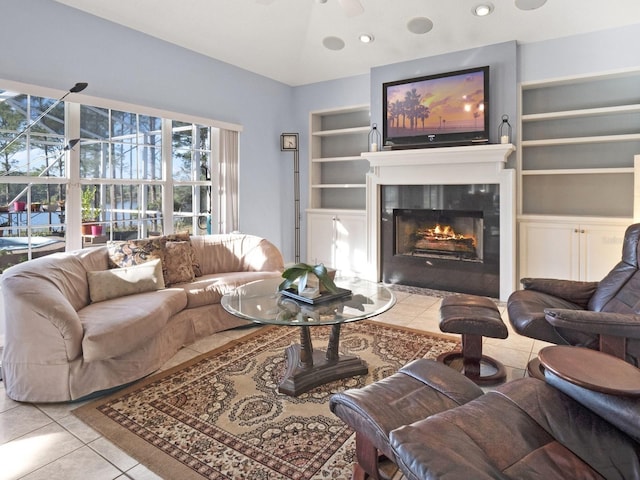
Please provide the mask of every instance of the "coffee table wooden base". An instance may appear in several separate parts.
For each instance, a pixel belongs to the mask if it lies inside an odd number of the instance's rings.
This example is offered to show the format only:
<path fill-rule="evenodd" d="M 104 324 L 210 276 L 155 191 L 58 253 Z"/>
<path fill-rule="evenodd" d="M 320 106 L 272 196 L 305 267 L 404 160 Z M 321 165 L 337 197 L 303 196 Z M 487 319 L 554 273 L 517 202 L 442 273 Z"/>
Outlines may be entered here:
<path fill-rule="evenodd" d="M 287 369 L 283 379 L 278 388 L 278 392 L 293 396 L 297 396 L 311 389 L 334 380 L 360 375 L 368 374 L 368 364 L 357 356 L 347 355 L 340 355 L 337 360 L 327 360 L 325 351 L 319 350 L 313 352 L 313 366 L 303 366 L 301 362 L 301 345 L 291 345 L 286 349 Z"/>
<path fill-rule="evenodd" d="M 357 375 L 363 375 L 368 373 L 368 367 L 365 361 L 356 356 L 339 354 L 338 349 L 340 334 L 340 324 L 332 325 L 327 351 L 314 351 L 311 339 L 310 326 L 301 325 L 300 338 L 300 345 L 290 345 L 286 350 L 287 368 L 284 377 L 278 388 L 279 392 L 292 396 L 296 396 L 313 388 L 331 381 Z"/>

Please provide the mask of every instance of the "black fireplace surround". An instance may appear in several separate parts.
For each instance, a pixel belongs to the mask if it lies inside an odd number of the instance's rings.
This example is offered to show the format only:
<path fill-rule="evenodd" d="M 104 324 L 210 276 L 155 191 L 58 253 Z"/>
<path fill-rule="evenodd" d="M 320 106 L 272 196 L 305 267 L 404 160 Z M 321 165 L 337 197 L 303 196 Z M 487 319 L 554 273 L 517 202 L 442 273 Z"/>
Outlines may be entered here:
<path fill-rule="evenodd" d="M 499 184 L 471 184 L 464 185 L 381 185 L 381 262 L 383 282 L 499 298 L 500 245 Z"/>

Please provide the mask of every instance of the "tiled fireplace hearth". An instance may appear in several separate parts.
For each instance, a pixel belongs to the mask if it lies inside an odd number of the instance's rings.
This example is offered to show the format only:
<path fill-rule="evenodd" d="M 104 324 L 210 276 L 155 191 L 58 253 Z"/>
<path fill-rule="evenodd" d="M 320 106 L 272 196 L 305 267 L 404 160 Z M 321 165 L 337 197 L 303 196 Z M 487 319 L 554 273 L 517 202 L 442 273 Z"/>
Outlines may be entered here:
<path fill-rule="evenodd" d="M 496 297 L 505 300 L 516 287 L 515 268 L 515 170 L 505 168 L 505 163 L 515 147 L 502 144 L 386 151 L 361 154 L 369 160 L 371 168 L 367 178 L 367 257 L 376 281 Z"/>

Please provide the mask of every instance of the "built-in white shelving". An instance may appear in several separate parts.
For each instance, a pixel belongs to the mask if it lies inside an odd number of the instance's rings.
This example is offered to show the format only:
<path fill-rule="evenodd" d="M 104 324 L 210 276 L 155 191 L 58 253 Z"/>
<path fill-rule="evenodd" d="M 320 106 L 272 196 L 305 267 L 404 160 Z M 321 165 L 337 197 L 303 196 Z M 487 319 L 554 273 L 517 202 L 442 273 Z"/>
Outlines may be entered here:
<path fill-rule="evenodd" d="M 521 84 L 519 129 L 521 141 L 518 146 L 519 194 L 519 216 L 539 215 L 599 216 L 629 218 L 633 216 L 634 181 L 634 156 L 640 152 L 640 70 L 628 70 L 620 72 Z"/>
<path fill-rule="evenodd" d="M 310 136 L 311 142 L 309 164 L 309 208 L 307 212 L 307 260 L 311 263 L 323 263 L 345 274 L 357 274 L 363 270 L 366 263 L 366 243 L 364 234 L 366 229 L 366 175 L 369 170 L 369 162 L 360 155 L 367 150 L 370 121 L 368 104 L 350 107 L 310 112 Z"/>
<path fill-rule="evenodd" d="M 518 219 L 519 245 L 518 277 L 537 276 L 578 280 L 599 280 L 619 261 L 625 228 L 633 222 L 636 185 L 634 158 L 640 151 L 640 69 L 521 84 L 518 159 Z"/>

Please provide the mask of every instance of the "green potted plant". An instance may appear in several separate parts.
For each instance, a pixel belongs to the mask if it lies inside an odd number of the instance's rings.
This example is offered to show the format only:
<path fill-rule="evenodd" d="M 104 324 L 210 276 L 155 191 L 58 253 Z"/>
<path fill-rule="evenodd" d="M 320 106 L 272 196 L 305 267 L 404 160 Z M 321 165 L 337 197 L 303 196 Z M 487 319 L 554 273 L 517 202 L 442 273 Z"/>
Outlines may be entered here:
<path fill-rule="evenodd" d="M 100 231 L 102 226 L 93 224 L 99 219 L 101 209 L 95 206 L 96 187 L 87 187 L 82 192 L 81 202 L 82 218 L 82 233 L 85 235 L 100 235 L 101 233 L 95 227 L 100 227 Z"/>
<path fill-rule="evenodd" d="M 322 264 L 313 266 L 305 263 L 298 263 L 284 270 L 282 276 L 285 280 L 279 286 L 279 290 L 285 290 L 293 287 L 297 288 L 298 293 L 302 293 L 307 286 L 312 287 L 318 286 L 320 292 L 327 291 L 333 293 L 337 293 L 338 289 L 334 282 L 335 270 L 330 271 Z"/>

